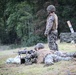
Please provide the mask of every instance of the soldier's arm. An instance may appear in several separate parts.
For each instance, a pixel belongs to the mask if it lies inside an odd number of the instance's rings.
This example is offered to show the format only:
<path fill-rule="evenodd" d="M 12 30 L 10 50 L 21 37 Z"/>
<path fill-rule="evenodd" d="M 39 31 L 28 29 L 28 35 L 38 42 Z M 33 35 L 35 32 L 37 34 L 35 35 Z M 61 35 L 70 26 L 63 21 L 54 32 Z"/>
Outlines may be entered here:
<path fill-rule="evenodd" d="M 49 18 L 46 25 L 46 29 L 44 34 L 47 35 L 48 35 L 51 30 L 51 29 L 53 25 L 54 17 L 52 16 L 50 17 Z"/>

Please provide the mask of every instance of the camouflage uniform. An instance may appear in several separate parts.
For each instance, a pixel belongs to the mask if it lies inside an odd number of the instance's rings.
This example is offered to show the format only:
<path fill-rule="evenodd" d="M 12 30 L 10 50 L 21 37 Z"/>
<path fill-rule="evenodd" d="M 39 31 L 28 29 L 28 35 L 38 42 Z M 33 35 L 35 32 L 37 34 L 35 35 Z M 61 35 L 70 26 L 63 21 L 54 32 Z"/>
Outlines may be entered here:
<path fill-rule="evenodd" d="M 61 52 L 58 51 L 53 54 L 47 54 L 45 57 L 44 61 L 45 65 L 53 65 L 55 61 L 56 62 L 61 61 L 61 60 L 68 61 L 72 59 L 74 53 L 69 54 L 71 53 L 66 54 L 68 53 L 65 54 Z"/>
<path fill-rule="evenodd" d="M 37 50 L 37 56 L 38 54 L 37 62 L 38 64 L 43 63 L 46 65 L 52 65 L 56 62 L 63 61 L 61 60 L 67 61 L 71 60 L 73 57 L 74 53 L 66 53 L 66 54 L 59 51 L 55 52 L 49 51 L 51 50 L 39 49 L 41 50 Z"/>
<path fill-rule="evenodd" d="M 72 59 L 74 56 L 76 59 L 76 52 L 70 53 L 64 53 L 60 51 L 46 50 L 44 49 L 44 45 L 40 43 L 38 43 L 35 47 L 37 57 L 38 55 L 37 62 L 38 63 L 42 63 L 42 62 L 46 65 L 53 65 L 55 61 L 56 62 L 61 61 L 61 60 L 68 61 Z"/>
<path fill-rule="evenodd" d="M 42 43 L 38 43 L 35 47 L 36 52 L 37 56 L 38 56 L 37 61 L 38 64 L 43 62 L 44 58 L 47 54 L 51 53 L 51 51 L 50 50 L 46 50 L 44 49 L 44 45 Z"/>
<path fill-rule="evenodd" d="M 46 29 L 44 34 L 47 35 L 47 38 L 50 50 L 54 50 L 57 51 L 58 49 L 58 45 L 56 43 L 57 38 L 57 34 L 58 22 L 58 18 L 56 14 L 54 12 L 53 14 L 48 16 L 46 25 Z M 50 9 L 51 12 L 51 8 L 48 8 L 49 6 L 47 8 L 48 11 Z M 54 11 L 54 10 L 53 9 L 53 11 Z"/>

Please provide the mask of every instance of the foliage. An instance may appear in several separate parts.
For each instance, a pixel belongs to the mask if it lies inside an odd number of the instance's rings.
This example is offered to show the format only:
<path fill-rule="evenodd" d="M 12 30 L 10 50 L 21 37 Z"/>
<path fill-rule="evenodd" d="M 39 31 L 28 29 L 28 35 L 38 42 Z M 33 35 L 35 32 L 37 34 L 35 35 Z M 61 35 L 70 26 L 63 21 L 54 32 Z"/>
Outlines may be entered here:
<path fill-rule="evenodd" d="M 44 32 L 46 24 L 46 20 L 47 16 L 46 7 L 50 4 L 51 4 L 55 5 L 57 10 L 56 12 L 59 18 L 59 25 L 58 29 L 60 35 L 61 32 L 68 32 L 70 31 L 68 26 L 66 22 L 68 20 L 70 20 L 72 24 L 75 31 L 76 31 L 76 20 L 75 22 L 76 16 L 75 18 L 76 14 L 76 11 L 75 13 L 76 7 L 76 0 L 46 0 L 48 1 L 42 0 L 43 1 L 39 0 L 31 0 L 33 1 L 29 0 L 0 0 L 0 42 L 3 44 L 20 44 L 29 45 L 27 46 L 33 45 L 39 42 L 44 42 L 46 39 L 45 35 L 44 37 Z"/>

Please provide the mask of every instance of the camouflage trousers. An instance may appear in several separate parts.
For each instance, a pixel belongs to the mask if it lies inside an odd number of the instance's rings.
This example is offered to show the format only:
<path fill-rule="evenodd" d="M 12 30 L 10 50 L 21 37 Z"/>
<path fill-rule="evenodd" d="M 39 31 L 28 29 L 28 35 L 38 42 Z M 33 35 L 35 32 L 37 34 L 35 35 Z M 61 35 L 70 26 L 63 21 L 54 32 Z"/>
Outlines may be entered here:
<path fill-rule="evenodd" d="M 73 57 L 74 59 L 75 53 L 76 52 L 67 53 L 63 53 L 60 51 L 55 51 L 55 53 L 53 54 L 47 54 L 44 59 L 44 63 L 47 65 L 51 65 L 55 63 L 53 62 L 63 61 L 61 60 L 67 61 L 72 60 Z"/>
<path fill-rule="evenodd" d="M 47 37 L 48 43 L 50 50 L 53 50 L 58 51 L 58 46 L 56 42 L 58 34 L 59 33 L 55 32 L 52 31 Z"/>
<path fill-rule="evenodd" d="M 68 61 L 72 59 L 72 57 L 65 57 L 59 56 L 55 54 L 49 54 L 45 56 L 44 61 L 45 65 L 53 65 L 55 63 L 53 62 L 63 61 L 61 60 Z"/>

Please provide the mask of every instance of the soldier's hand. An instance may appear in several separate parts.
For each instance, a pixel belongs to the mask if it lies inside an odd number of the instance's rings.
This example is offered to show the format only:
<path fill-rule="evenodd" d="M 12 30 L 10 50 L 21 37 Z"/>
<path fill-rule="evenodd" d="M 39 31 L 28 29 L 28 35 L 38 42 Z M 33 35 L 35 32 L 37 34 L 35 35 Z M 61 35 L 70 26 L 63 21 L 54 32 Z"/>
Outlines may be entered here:
<path fill-rule="evenodd" d="M 46 33 L 46 30 L 44 34 L 45 36 L 49 35 Z"/>
<path fill-rule="evenodd" d="M 45 37 L 46 36 L 48 35 L 44 33 Z"/>

